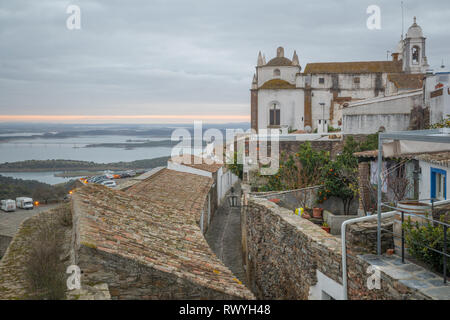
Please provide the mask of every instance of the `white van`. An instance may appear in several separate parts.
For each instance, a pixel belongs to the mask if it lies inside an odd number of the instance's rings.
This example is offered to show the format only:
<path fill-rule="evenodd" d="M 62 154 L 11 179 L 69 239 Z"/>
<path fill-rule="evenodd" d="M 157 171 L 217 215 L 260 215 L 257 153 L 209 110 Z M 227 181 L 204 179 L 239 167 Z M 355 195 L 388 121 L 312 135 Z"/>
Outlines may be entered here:
<path fill-rule="evenodd" d="M 17 198 L 16 199 L 16 205 L 18 208 L 27 209 L 32 209 L 34 208 L 33 204 L 33 200 L 32 198 L 24 197 L 19 197 Z"/>
<path fill-rule="evenodd" d="M 107 187 L 115 187 L 117 185 L 115 181 L 111 180 L 107 180 L 102 182 L 101 181 L 101 185 L 103 185 Z"/>
<path fill-rule="evenodd" d="M 6 212 L 12 212 L 16 210 L 16 202 L 14 200 L 8 199 L 6 200 L 1 200 L 1 210 L 5 211 Z"/>

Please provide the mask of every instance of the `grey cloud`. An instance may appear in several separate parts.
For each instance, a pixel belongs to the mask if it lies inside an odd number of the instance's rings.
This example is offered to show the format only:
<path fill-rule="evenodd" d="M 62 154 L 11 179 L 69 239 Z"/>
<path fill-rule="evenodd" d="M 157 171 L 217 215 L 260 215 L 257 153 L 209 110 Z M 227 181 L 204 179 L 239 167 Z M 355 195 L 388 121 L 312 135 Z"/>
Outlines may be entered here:
<path fill-rule="evenodd" d="M 289 57 L 297 49 L 302 67 L 308 62 L 327 61 L 381 60 L 386 59 L 386 51 L 394 49 L 401 35 L 400 1 L 376 1 L 381 8 L 382 30 L 371 31 L 366 28 L 366 8 L 374 2 L 365 0 L 323 1 L 273 1 L 151 0 L 128 1 L 112 0 L 76 0 L 68 1 L 46 0 L 0 0 L 0 114 L 71 114 L 75 112 L 88 114 L 129 113 L 161 113 L 188 114 L 194 111 L 188 105 L 212 105 L 201 111 L 213 114 L 231 113 L 248 114 L 249 90 L 258 51 L 262 50 L 269 59 L 274 55 L 277 46 L 283 45 Z M 448 0 L 423 1 L 411 0 L 406 2 L 405 27 L 409 27 L 415 14 L 428 40 L 428 57 L 431 65 L 439 65 L 444 58 L 450 64 L 448 36 L 450 8 Z M 66 8 L 70 4 L 80 5 L 82 17 L 82 30 L 70 31 L 65 28 Z M 144 105 L 152 106 L 147 112 Z"/>

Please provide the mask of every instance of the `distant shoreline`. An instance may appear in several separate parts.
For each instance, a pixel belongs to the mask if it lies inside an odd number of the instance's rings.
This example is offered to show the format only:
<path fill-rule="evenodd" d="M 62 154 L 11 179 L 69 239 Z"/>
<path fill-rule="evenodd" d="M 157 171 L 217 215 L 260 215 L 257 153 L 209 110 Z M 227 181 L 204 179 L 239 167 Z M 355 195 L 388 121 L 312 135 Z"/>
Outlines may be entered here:
<path fill-rule="evenodd" d="M 167 165 L 167 160 L 171 157 L 165 156 L 167 157 L 160 157 L 151 159 L 139 160 L 129 162 L 99 163 L 85 161 L 67 160 L 33 160 L 4 163 L 0 163 L 0 176 L 2 172 L 6 173 L 13 172 L 62 172 L 70 174 L 77 172 L 91 172 L 109 170 L 120 171 L 149 169 Z"/>

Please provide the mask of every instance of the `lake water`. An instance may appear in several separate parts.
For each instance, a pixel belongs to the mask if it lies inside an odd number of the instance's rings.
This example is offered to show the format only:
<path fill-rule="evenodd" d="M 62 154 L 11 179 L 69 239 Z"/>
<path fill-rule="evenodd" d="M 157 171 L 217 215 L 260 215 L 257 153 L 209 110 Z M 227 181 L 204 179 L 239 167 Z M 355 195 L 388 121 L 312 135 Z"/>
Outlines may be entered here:
<path fill-rule="evenodd" d="M 5 143 L 0 143 L 0 163 L 21 161 L 28 160 L 43 160 L 56 159 L 73 160 L 92 161 L 97 163 L 126 162 L 137 160 L 150 159 L 165 156 L 170 156 L 172 147 L 147 147 L 131 149 L 102 147 L 83 148 L 88 144 L 109 143 L 126 143 L 127 140 L 149 140 L 154 141 L 170 139 L 169 138 L 138 136 L 117 136 L 113 135 L 109 136 L 104 136 L 83 136 L 71 138 L 55 139 L 22 139 Z M 54 177 L 55 172 L 15 172 L 1 173 L 0 171 L 0 175 L 27 180 L 35 180 L 51 184 L 56 184 L 66 182 L 73 178 Z"/>
<path fill-rule="evenodd" d="M 136 136 L 81 136 L 81 137 L 58 139 L 23 139 L 0 144 L 0 163 L 28 160 L 41 160 L 56 159 L 75 160 L 92 161 L 98 163 L 106 163 L 123 161 L 127 162 L 136 160 L 149 159 L 170 155 L 171 151 L 171 147 L 155 147 L 128 149 L 103 147 L 87 148 L 82 148 L 88 144 L 109 143 L 124 143 L 128 140 L 162 140 L 171 138 L 160 138 Z"/>
<path fill-rule="evenodd" d="M 0 172 L 0 175 L 3 176 L 26 180 L 37 180 L 37 181 L 53 185 L 67 182 L 73 179 L 76 179 L 80 177 L 72 177 L 68 178 L 58 177 L 53 176 L 58 173 L 60 172 Z"/>

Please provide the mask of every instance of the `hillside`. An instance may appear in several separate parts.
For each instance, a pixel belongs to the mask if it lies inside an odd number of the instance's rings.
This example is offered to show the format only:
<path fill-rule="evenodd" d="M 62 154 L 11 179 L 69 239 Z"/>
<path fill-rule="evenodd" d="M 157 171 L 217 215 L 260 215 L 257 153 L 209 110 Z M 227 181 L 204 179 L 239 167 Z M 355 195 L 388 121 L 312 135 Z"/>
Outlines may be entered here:
<path fill-rule="evenodd" d="M 14 199 L 21 196 L 32 197 L 33 199 L 44 203 L 51 200 L 62 200 L 69 191 L 74 188 L 75 181 L 71 181 L 64 184 L 54 185 L 54 186 L 33 180 L 25 180 L 6 177 L 0 175 L 0 199 Z"/>
<path fill-rule="evenodd" d="M 140 160 L 129 162 L 101 163 L 86 161 L 54 159 L 50 160 L 31 160 L 7 163 L 0 163 L 0 172 L 20 172 L 43 171 L 60 171 L 93 170 L 118 170 L 141 169 L 149 169 L 160 166 L 165 166 L 169 157 L 159 157 L 159 158 Z"/>

